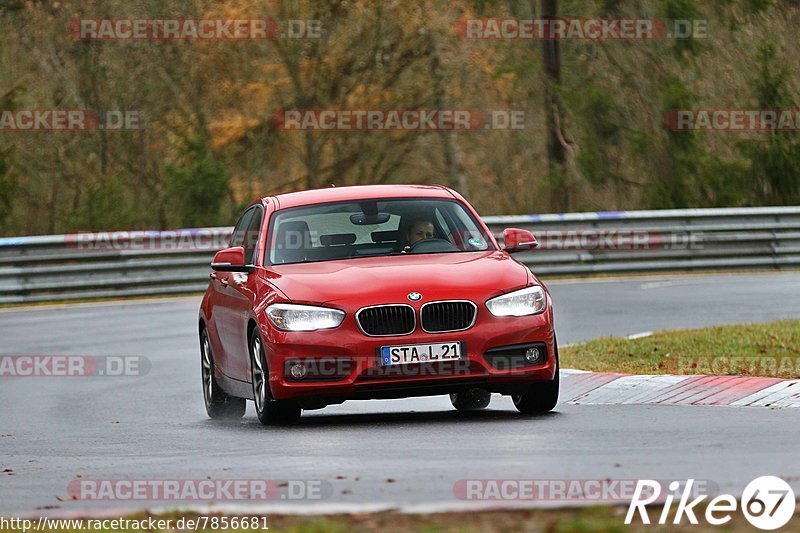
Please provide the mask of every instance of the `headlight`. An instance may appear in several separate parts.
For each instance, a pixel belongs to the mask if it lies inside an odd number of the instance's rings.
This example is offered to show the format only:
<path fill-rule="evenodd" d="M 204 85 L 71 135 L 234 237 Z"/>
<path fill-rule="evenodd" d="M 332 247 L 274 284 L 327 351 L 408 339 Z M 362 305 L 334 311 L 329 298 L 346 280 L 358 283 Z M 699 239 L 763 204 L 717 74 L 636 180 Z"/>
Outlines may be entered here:
<path fill-rule="evenodd" d="M 496 297 L 486 302 L 486 306 L 493 315 L 500 317 L 513 316 L 517 317 L 538 314 L 545 310 L 546 300 L 545 290 L 540 286 L 532 286 Z"/>
<path fill-rule="evenodd" d="M 280 303 L 267 306 L 266 314 L 272 324 L 281 331 L 312 331 L 339 327 L 345 316 L 344 312 L 336 309 L 284 303 Z"/>

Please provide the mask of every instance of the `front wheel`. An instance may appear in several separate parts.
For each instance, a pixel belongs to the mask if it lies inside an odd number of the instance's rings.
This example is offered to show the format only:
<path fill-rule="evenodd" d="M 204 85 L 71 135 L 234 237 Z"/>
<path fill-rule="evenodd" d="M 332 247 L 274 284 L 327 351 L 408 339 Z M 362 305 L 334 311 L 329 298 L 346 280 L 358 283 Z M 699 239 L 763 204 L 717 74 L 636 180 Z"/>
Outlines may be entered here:
<path fill-rule="evenodd" d="M 533 415 L 546 413 L 554 409 L 557 404 L 559 395 L 559 368 L 558 349 L 556 344 L 555 349 L 556 368 L 554 378 L 549 381 L 531 383 L 525 393 L 512 396 L 513 402 L 519 413 Z"/>
<path fill-rule="evenodd" d="M 231 396 L 224 392 L 218 384 L 214 376 L 214 361 L 207 330 L 203 329 L 200 335 L 201 359 L 201 370 L 205 408 L 209 417 L 213 419 L 235 419 L 240 418 L 245 414 L 246 400 Z"/>
<path fill-rule="evenodd" d="M 254 400 L 257 417 L 263 425 L 286 425 L 298 422 L 301 415 L 301 410 L 298 403 L 292 400 L 274 400 L 269 387 L 269 373 L 262 341 L 259 332 L 255 329 L 250 336 L 251 371 Z"/>

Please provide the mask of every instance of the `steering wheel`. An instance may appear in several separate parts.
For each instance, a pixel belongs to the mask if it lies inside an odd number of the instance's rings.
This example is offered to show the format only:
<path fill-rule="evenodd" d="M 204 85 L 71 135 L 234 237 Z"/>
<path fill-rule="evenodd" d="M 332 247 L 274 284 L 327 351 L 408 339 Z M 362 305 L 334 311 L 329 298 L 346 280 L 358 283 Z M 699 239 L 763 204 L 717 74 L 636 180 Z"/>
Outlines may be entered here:
<path fill-rule="evenodd" d="M 419 240 L 409 247 L 409 253 L 425 253 L 450 252 L 459 251 L 459 249 L 448 240 L 437 238 L 430 238 Z"/>

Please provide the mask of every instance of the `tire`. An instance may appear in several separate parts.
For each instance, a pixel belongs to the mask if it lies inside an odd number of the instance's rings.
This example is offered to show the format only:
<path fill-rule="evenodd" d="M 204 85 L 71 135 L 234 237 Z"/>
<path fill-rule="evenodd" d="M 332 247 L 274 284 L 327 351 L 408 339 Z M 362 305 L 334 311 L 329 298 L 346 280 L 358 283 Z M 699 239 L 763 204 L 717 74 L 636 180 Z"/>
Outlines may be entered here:
<path fill-rule="evenodd" d="M 250 336 L 250 351 L 252 383 L 255 407 L 257 416 L 260 422 L 265 425 L 288 425 L 297 423 L 301 416 L 301 410 L 298 403 L 292 400 L 276 400 L 272 397 L 269 385 L 269 373 L 261 337 L 255 328 Z"/>
<path fill-rule="evenodd" d="M 513 403 L 519 412 L 523 414 L 530 415 L 544 414 L 553 410 L 558 403 L 559 389 L 559 371 L 560 367 L 559 362 L 557 344 L 555 350 L 556 366 L 554 378 L 549 381 L 530 383 L 528 391 L 520 395 L 512 396 Z"/>
<path fill-rule="evenodd" d="M 200 334 L 201 362 L 201 373 L 205 408 L 208 415 L 211 419 L 239 419 L 245 414 L 246 406 L 246 399 L 231 396 L 224 392 L 216 381 L 214 374 L 214 360 L 207 331 L 204 327 Z"/>
<path fill-rule="evenodd" d="M 460 411 L 480 410 L 486 408 L 489 404 L 491 400 L 491 393 L 485 389 L 475 388 L 471 388 L 461 392 L 450 394 L 450 399 L 454 408 Z"/>

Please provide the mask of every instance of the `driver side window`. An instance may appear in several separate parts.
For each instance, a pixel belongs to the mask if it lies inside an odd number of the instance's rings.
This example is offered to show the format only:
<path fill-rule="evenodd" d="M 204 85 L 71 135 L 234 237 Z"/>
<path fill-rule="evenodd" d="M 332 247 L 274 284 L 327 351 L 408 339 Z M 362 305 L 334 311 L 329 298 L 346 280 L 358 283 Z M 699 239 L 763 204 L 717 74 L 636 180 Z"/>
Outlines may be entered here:
<path fill-rule="evenodd" d="M 249 264 L 256 264 L 255 252 L 259 240 L 261 224 L 263 216 L 263 212 L 262 209 L 257 207 L 253 210 L 253 214 L 250 220 L 245 233 L 244 248 L 244 253 L 245 261 Z"/>
<path fill-rule="evenodd" d="M 251 208 L 242 215 L 234 228 L 231 235 L 229 246 L 230 247 L 244 246 L 244 244 L 248 226 L 255 212 L 255 208 Z"/>

